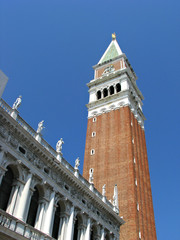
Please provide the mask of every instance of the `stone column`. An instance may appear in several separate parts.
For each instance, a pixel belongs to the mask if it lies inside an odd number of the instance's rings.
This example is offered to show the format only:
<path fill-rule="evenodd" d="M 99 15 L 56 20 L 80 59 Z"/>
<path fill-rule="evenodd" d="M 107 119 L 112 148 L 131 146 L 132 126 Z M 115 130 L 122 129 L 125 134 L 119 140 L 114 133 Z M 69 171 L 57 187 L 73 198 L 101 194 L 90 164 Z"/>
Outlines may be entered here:
<path fill-rule="evenodd" d="M 58 240 L 62 240 L 67 238 L 65 238 L 66 236 L 65 237 L 66 232 L 65 229 L 66 231 L 67 217 L 66 216 L 62 216 L 60 219 L 59 229 L 58 234 Z"/>
<path fill-rule="evenodd" d="M 89 217 L 87 220 L 87 226 L 85 231 L 85 235 L 84 239 L 86 240 L 90 240 L 90 226 L 91 222 Z"/>
<path fill-rule="evenodd" d="M 2 180 L 6 172 L 7 171 L 1 168 L 0 169 L 0 184 L 1 186 Z"/>
<path fill-rule="evenodd" d="M 1 164 L 0 169 L 0 186 L 2 181 L 2 180 L 5 173 L 6 173 L 7 169 L 4 168 L 4 163 L 3 165 L 4 158 L 4 154 L 5 154 L 4 150 L 0 147 L 0 166 Z"/>
<path fill-rule="evenodd" d="M 73 230 L 74 226 L 73 222 L 74 218 L 74 206 L 72 206 L 70 212 L 69 221 L 68 219 L 67 229 L 66 240 L 72 240 L 73 238 Z"/>
<path fill-rule="evenodd" d="M 101 230 L 101 236 L 100 240 L 104 240 L 105 239 L 105 235 L 103 227 Z"/>
<path fill-rule="evenodd" d="M 13 185 L 10 196 L 7 209 L 7 212 L 12 215 L 14 214 L 14 211 L 17 203 L 17 199 L 19 191 L 19 189 L 20 187 L 18 182 L 16 180 L 13 184 Z"/>
<path fill-rule="evenodd" d="M 18 208 L 16 213 L 16 217 L 23 221 L 26 221 L 26 218 L 29 207 L 27 207 L 29 199 L 31 195 L 30 192 L 30 188 L 32 177 L 32 173 L 29 173 L 27 177 L 26 182 L 22 191 L 20 194 L 21 194 L 21 198 L 20 196 L 19 201 Z"/>
<path fill-rule="evenodd" d="M 78 229 L 78 240 L 83 240 L 84 238 L 84 226 L 82 225 L 80 225 Z"/>
<path fill-rule="evenodd" d="M 51 234 L 51 221 L 53 221 L 52 217 L 53 217 L 54 202 L 55 198 L 55 194 L 54 190 L 51 194 L 49 204 L 46 211 L 45 220 L 43 228 L 43 232 L 49 235 Z"/>
<path fill-rule="evenodd" d="M 54 222 L 54 220 L 56 208 L 54 205 L 53 211 L 51 223 L 50 230 L 50 235 L 52 235 L 52 233 Z"/>
<path fill-rule="evenodd" d="M 35 227 L 36 229 L 41 230 L 43 218 L 45 209 L 45 202 L 44 200 L 40 200 L 39 203 L 37 212 L 36 216 Z"/>
<path fill-rule="evenodd" d="M 114 90 L 114 94 L 116 94 L 117 93 L 116 86 L 117 85 L 113 84 Z"/>

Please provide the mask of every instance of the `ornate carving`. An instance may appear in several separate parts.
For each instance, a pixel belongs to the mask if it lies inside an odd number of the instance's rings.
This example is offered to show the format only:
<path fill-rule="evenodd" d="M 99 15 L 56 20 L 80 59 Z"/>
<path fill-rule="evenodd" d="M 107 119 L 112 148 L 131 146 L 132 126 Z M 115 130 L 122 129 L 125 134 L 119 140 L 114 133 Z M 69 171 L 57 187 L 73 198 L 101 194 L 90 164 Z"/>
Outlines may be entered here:
<path fill-rule="evenodd" d="M 9 141 L 12 147 L 17 148 L 18 146 L 18 142 L 12 135 L 10 138 L 10 141 Z"/>
<path fill-rule="evenodd" d="M 42 161 L 37 158 L 35 159 L 34 160 L 34 164 L 37 168 L 42 169 L 44 165 Z"/>
<path fill-rule="evenodd" d="M 27 154 L 26 155 L 29 161 L 32 162 L 33 162 L 35 158 L 33 154 L 34 153 L 32 153 L 28 151 L 27 150 Z"/>
<path fill-rule="evenodd" d="M 104 69 L 104 71 L 102 75 L 106 75 L 107 74 L 115 71 L 115 69 L 113 65 L 111 65 L 107 67 Z"/>
<path fill-rule="evenodd" d="M 3 138 L 7 139 L 8 135 L 8 133 L 1 125 L 0 128 L 0 136 Z"/>

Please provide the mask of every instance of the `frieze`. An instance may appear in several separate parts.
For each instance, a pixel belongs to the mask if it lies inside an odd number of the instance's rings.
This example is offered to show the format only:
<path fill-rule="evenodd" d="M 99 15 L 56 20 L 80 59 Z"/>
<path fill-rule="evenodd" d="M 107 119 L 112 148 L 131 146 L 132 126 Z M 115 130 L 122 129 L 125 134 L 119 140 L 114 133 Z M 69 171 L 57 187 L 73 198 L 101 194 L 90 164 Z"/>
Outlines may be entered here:
<path fill-rule="evenodd" d="M 9 134 L 8 133 L 1 125 L 0 128 L 0 136 L 5 139 L 7 139 Z"/>
<path fill-rule="evenodd" d="M 12 136 L 11 135 L 9 142 L 10 143 L 12 147 L 17 148 L 18 146 L 18 141 Z"/>

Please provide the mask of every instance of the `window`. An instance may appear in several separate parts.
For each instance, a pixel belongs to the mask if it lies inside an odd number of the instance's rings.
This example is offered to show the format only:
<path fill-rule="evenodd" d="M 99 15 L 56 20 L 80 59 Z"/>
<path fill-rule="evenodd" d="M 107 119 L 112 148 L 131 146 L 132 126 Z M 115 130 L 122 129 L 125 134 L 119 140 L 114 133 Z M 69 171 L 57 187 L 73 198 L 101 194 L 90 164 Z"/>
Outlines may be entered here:
<path fill-rule="evenodd" d="M 104 98 L 108 96 L 108 91 L 106 87 L 103 91 L 103 94 Z"/>
<path fill-rule="evenodd" d="M 119 92 L 121 91 L 121 86 L 118 82 L 118 84 L 116 84 L 116 91 Z"/>
<path fill-rule="evenodd" d="M 92 132 L 92 137 L 95 137 L 96 136 L 96 132 Z"/>
<path fill-rule="evenodd" d="M 94 155 L 95 154 L 95 150 L 93 149 L 92 148 L 90 153 L 92 154 L 90 155 Z"/>
<path fill-rule="evenodd" d="M 101 91 L 99 91 L 101 90 L 97 91 L 97 98 L 98 100 L 101 99 Z"/>
<path fill-rule="evenodd" d="M 97 118 L 95 117 L 93 117 L 93 122 L 96 122 L 97 120 Z"/>
<path fill-rule="evenodd" d="M 110 86 L 110 95 L 114 94 L 114 87 L 112 86 Z"/>

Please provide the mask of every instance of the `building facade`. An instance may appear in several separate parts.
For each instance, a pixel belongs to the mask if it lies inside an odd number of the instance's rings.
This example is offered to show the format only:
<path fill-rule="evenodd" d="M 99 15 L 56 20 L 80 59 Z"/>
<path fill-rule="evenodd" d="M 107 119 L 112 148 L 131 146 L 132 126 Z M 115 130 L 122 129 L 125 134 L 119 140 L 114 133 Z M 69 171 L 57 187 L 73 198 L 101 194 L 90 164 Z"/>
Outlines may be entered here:
<path fill-rule="evenodd" d="M 32 128 L 19 116 L 18 108 L 21 103 L 21 95 L 16 101 L 12 108 L 2 99 L 0 99 L 0 240 L 23 240 L 27 239 L 36 240 L 48 240 L 52 239 L 65 240 L 119 240 L 119 235 L 120 227 L 125 221 L 118 216 L 118 208 L 107 200 L 104 193 L 103 195 L 94 188 L 93 179 L 93 172 L 91 168 L 90 172 L 89 181 L 82 177 L 78 170 L 79 160 L 77 157 L 74 168 L 63 158 L 62 151 L 62 139 L 58 140 L 55 151 L 42 137 L 43 121 L 39 123 L 37 131 Z"/>
<path fill-rule="evenodd" d="M 142 104 L 143 96 L 136 84 L 137 77 L 125 54 L 121 50 L 117 42 L 115 34 L 113 34 L 111 43 L 98 63 L 94 67 L 94 79 L 87 84 L 89 88 L 88 118 L 84 163 L 83 175 L 87 180 L 88 176 L 88 172 L 90 168 L 94 168 L 94 181 L 95 187 L 99 190 L 106 184 L 107 199 L 112 199 L 114 189 L 113 186 L 117 184 L 119 195 L 119 207 L 120 213 L 123 217 L 126 223 L 121 227 L 121 239 L 126 240 L 144 239 L 145 240 L 156 240 L 156 233 L 154 216 L 150 180 L 144 128 L 144 122 L 145 118 L 142 111 Z"/>

